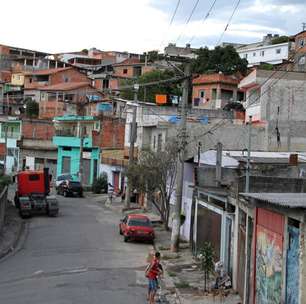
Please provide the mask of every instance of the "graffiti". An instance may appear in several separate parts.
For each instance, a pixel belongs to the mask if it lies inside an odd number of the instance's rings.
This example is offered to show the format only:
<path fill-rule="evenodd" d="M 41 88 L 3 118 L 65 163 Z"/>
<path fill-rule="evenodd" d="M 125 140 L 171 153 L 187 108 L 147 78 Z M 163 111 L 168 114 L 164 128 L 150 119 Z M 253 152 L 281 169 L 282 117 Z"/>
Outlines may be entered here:
<path fill-rule="evenodd" d="M 261 304 L 277 304 L 281 303 L 282 275 L 282 240 L 281 236 L 271 231 L 266 229 L 261 226 L 257 226 L 256 265 L 256 303 Z"/>

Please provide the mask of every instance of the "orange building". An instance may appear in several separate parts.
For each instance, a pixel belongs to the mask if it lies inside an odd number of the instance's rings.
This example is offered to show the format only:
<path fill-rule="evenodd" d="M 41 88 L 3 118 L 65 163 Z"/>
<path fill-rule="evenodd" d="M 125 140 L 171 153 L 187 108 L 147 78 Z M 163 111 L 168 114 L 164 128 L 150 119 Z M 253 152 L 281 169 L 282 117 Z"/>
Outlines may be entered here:
<path fill-rule="evenodd" d="M 199 76 L 193 80 L 193 85 L 192 102 L 194 108 L 202 108 L 211 109 L 222 108 L 230 101 L 240 101 L 244 100 L 244 93 L 238 89 L 238 86 L 240 79 L 239 77 L 232 75 L 225 75 L 221 73 L 215 73 L 213 74 L 203 74 Z"/>

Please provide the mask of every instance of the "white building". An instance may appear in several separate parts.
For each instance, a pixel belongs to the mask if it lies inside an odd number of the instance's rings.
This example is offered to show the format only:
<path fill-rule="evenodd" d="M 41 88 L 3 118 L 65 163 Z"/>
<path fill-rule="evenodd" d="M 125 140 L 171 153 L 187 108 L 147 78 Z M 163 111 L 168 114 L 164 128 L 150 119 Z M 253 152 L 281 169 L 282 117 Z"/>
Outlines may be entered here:
<path fill-rule="evenodd" d="M 272 44 L 274 38 L 278 38 L 278 35 L 271 36 L 273 34 L 269 34 L 263 38 L 263 41 L 246 45 L 236 48 L 237 51 L 241 58 L 247 59 L 249 67 L 263 63 L 275 64 L 279 64 L 283 62 L 283 60 L 288 60 L 290 44 L 291 43 L 287 42 L 276 44 Z"/>

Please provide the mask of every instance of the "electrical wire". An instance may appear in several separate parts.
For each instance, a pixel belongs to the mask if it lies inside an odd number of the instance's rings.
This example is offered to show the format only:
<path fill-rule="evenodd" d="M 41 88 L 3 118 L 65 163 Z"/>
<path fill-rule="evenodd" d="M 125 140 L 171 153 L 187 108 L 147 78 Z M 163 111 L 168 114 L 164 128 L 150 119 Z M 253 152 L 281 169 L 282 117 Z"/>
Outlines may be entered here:
<path fill-rule="evenodd" d="M 170 20 L 169 27 L 168 25 L 168 30 L 165 32 L 169 32 L 169 31 L 171 27 L 177 12 L 180 4 L 181 0 L 178 0 L 174 11 Z M 164 32 L 162 42 L 161 41 L 160 46 L 161 48 L 163 44 L 165 39 L 166 34 Z"/>
<path fill-rule="evenodd" d="M 230 17 L 226 25 L 224 30 L 221 35 L 216 45 L 219 45 L 222 40 L 225 33 L 227 31 L 232 19 L 234 15 L 237 10 L 241 0 L 238 0 Z"/>
<path fill-rule="evenodd" d="M 185 24 L 184 25 L 183 29 L 179 35 L 176 41 L 176 43 L 179 41 L 184 32 L 186 27 L 189 23 L 198 5 L 199 4 L 200 0 L 196 0 L 195 5 L 194 5 L 190 14 Z"/>
<path fill-rule="evenodd" d="M 204 17 L 202 21 L 202 24 L 204 24 L 206 20 L 207 20 L 211 13 L 217 1 L 218 0 L 214 0 L 205 16 Z M 195 35 L 193 35 L 189 41 L 189 43 L 190 45 L 195 37 Z"/>

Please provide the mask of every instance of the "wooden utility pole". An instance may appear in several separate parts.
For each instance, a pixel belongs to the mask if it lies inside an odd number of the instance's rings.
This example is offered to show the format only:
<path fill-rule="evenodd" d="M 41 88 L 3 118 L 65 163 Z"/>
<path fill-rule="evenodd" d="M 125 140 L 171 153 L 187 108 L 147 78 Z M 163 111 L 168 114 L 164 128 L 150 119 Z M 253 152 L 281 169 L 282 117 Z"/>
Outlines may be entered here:
<path fill-rule="evenodd" d="M 173 220 L 172 224 L 171 247 L 171 252 L 178 252 L 179 248 L 180 235 L 181 219 L 181 211 L 183 190 L 184 162 L 186 153 L 187 135 L 187 114 L 188 96 L 190 81 L 190 70 L 191 68 L 190 63 L 186 63 L 184 73 L 186 77 L 183 83 L 183 95 L 181 109 L 181 119 L 178 132 L 179 146 L 178 158 L 177 163 L 177 170 L 176 193 L 176 198 L 175 211 Z"/>
<path fill-rule="evenodd" d="M 127 165 L 131 166 L 133 164 L 134 160 L 134 147 L 136 140 L 137 131 L 136 126 L 137 104 L 138 100 L 138 93 L 139 85 L 135 84 L 134 87 L 134 102 L 132 116 L 133 114 L 132 121 L 132 122 L 130 130 L 130 137 L 129 156 L 129 164 Z M 130 189 L 129 182 L 127 182 L 125 194 L 125 208 L 130 208 L 130 204 L 131 192 L 134 189 Z"/>

